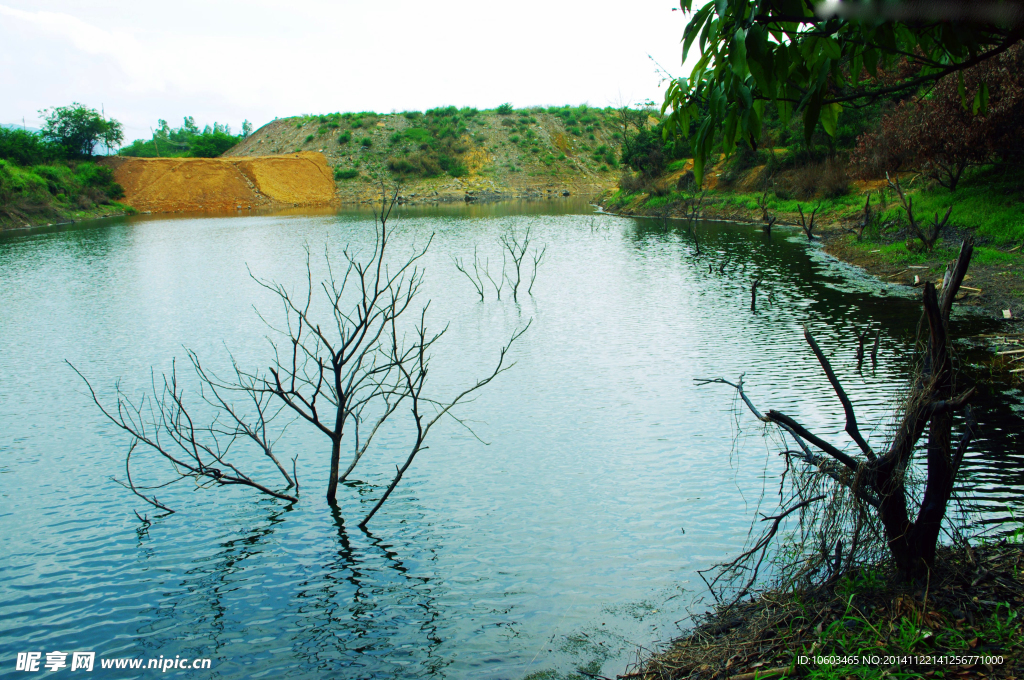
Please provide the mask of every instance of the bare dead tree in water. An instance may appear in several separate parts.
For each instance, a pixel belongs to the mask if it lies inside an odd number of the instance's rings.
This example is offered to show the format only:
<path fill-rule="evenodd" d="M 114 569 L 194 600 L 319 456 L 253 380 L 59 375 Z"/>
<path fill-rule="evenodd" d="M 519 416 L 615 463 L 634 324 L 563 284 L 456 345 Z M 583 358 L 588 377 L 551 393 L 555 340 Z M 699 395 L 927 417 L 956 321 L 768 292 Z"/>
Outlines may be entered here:
<path fill-rule="evenodd" d="M 780 513 L 763 519 L 774 522 L 754 543 L 752 547 L 730 562 L 718 566 L 708 584 L 716 594 L 723 588 L 731 588 L 742 597 L 753 585 L 784 517 L 797 512 L 792 549 L 777 549 L 776 554 L 783 577 L 793 582 L 823 575 L 831 579 L 875 549 L 889 554 L 905 578 L 924 576 L 934 563 L 937 543 L 963 457 L 974 435 L 975 424 L 968 403 L 975 389 L 958 387 L 952 364 L 949 322 L 950 309 L 968 268 L 974 247 L 965 241 L 942 291 L 926 282 L 923 297 L 923 327 L 927 333 L 918 341 L 922 354 L 920 371 L 912 380 L 890 441 L 881 451 L 873 449 L 860 432 L 853 406 L 821 348 L 806 328 L 803 335 L 844 409 L 847 434 L 860 452 L 851 454 L 813 433 L 794 418 L 774 409 L 762 414 L 744 391 L 742 377 L 736 383 L 719 378 L 697 380 L 698 384 L 724 384 L 733 387 L 750 412 L 761 421 L 778 428 L 778 433 L 796 445 L 781 452 L 787 464 L 779 485 Z M 927 433 L 920 498 L 914 492 L 910 469 L 919 441 Z M 956 413 L 965 413 L 965 425 L 957 438 L 953 437 L 953 421 Z"/>
<path fill-rule="evenodd" d="M 530 283 L 528 287 L 528 294 L 532 296 L 532 289 L 535 283 L 539 267 L 546 253 L 547 245 L 546 243 L 541 250 L 534 249 L 532 256 L 532 261 L 533 267 L 531 275 Z"/>
<path fill-rule="evenodd" d="M 500 237 L 501 243 L 512 261 L 512 268 L 515 278 L 505 272 L 503 267 L 503 275 L 507 278 L 513 293 L 513 300 L 518 301 L 517 292 L 522 279 L 522 262 L 525 257 L 530 241 L 530 227 L 527 226 L 524 233 L 520 234 L 514 227 L 508 228 Z"/>
<path fill-rule="evenodd" d="M 478 249 L 474 246 L 474 256 L 472 266 L 472 274 L 469 269 L 460 258 L 452 256 L 452 260 L 457 270 L 467 277 L 480 297 L 481 301 L 485 301 L 484 290 L 484 274 L 481 273 L 481 265 L 478 254 Z M 482 271 L 487 272 L 487 264 L 485 260 Z"/>
<path fill-rule="evenodd" d="M 694 255 L 698 257 L 701 255 L 700 243 L 697 228 L 697 224 L 701 213 L 701 209 L 707 193 L 706 189 L 698 189 L 692 185 L 689 191 L 683 200 L 683 214 L 687 224 L 695 248 Z"/>
<path fill-rule="evenodd" d="M 805 233 L 809 241 L 814 239 L 813 231 L 815 227 L 815 215 L 820 205 L 816 205 L 814 209 L 811 212 L 809 222 L 805 217 L 804 213 L 800 204 L 797 205 L 800 216 L 802 229 Z"/>
<path fill-rule="evenodd" d="M 193 352 L 188 353 L 198 378 L 200 400 L 213 411 L 206 426 L 197 425 L 207 413 L 197 413 L 188 404 L 174 368 L 159 390 L 154 378 L 152 392 L 137 405 L 119 391 L 116 409 L 107 410 L 89 386 L 93 399 L 107 417 L 131 435 L 133 447 L 143 443 L 163 456 L 178 479 L 192 478 L 203 484 L 249 486 L 273 497 L 293 501 L 297 498 L 259 482 L 229 455 L 242 442 L 252 444 L 274 463 L 290 489 L 295 484 L 294 473 L 290 476 L 273 451 L 285 415 L 320 432 L 330 441 L 327 501 L 336 504 L 338 484 L 348 476 L 370 448 L 381 428 L 405 405 L 411 408 L 416 434 L 414 451 L 385 495 L 385 500 L 420 450 L 432 425 L 456 406 L 508 368 L 507 354 L 511 345 L 524 331 L 517 331 L 500 351 L 495 369 L 449 401 L 425 395 L 430 351 L 446 332 L 426 333 L 426 304 L 420 307 L 419 324 L 406 320 L 414 309 L 424 276 L 418 264 L 433 239 L 392 264 L 389 257 L 392 234 L 388 221 L 397 199 L 397 190 L 389 198 L 382 184 L 382 207 L 375 220 L 374 242 L 368 254 L 345 247 L 339 268 L 326 247 L 324 253 L 325 279 L 315 276 L 307 247 L 305 285 L 296 292 L 281 284 L 251 276 L 255 282 L 275 296 L 283 313 L 275 323 L 260 315 L 271 331 L 272 360 L 267 371 L 246 371 L 232 361 L 235 376 L 224 380 L 205 369 Z M 341 468 L 342 442 L 350 443 L 352 456 L 344 472 Z M 233 397 L 249 403 L 248 412 L 237 408 Z M 421 421 L 428 409 L 436 412 L 426 425 Z M 133 492 L 146 491 L 129 480 Z"/>
<path fill-rule="evenodd" d="M 762 218 L 762 229 L 770 238 L 772 228 L 777 220 L 777 216 L 768 210 L 768 184 L 766 180 L 764 189 L 762 195 L 756 199 L 757 204 L 761 212 Z"/>
<path fill-rule="evenodd" d="M 497 365 L 492 373 L 444 403 L 423 397 L 429 364 L 428 350 L 445 331 L 430 336 L 426 330 L 424 314 L 416 330 L 411 352 L 400 350 L 396 344 L 393 351 L 395 356 L 412 356 L 412 362 L 402 361 L 397 362 L 403 392 L 407 395 L 415 428 L 415 436 L 404 464 L 396 467 L 396 474 L 386 490 L 359 526 L 364 528 L 383 505 L 401 480 L 418 453 L 427 448 L 425 442 L 431 428 L 459 403 L 490 382 L 501 373 L 511 368 L 512 364 L 505 365 L 506 355 L 511 346 L 529 327 L 529 323 L 522 329 L 515 332 L 507 344 L 501 349 Z M 424 408 L 432 408 L 433 413 L 427 414 Z M 398 337 L 393 328 L 393 337 Z"/>
<path fill-rule="evenodd" d="M 854 333 L 856 334 L 858 343 L 856 354 L 856 358 L 858 366 L 862 365 L 865 354 L 865 345 L 870 335 L 870 328 L 866 328 L 862 331 L 854 329 Z"/>
<path fill-rule="evenodd" d="M 507 228 L 499 239 L 511 262 L 511 274 L 505 272 L 504 263 L 502 273 L 503 277 L 508 281 L 513 293 L 513 300 L 518 302 L 518 289 L 524 279 L 522 269 L 523 263 L 531 242 L 531 229 L 529 224 L 522 233 L 512 227 Z M 543 249 L 538 251 L 535 246 L 533 256 L 533 268 L 528 293 L 532 295 L 532 288 L 537 275 L 537 271 L 546 250 L 546 244 Z"/>

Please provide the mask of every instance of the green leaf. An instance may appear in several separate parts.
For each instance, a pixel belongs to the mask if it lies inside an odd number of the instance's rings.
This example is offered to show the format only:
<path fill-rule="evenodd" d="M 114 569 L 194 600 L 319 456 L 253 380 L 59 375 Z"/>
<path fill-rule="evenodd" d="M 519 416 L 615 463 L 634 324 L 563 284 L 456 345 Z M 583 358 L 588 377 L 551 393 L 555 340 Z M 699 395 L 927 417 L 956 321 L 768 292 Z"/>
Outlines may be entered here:
<path fill-rule="evenodd" d="M 746 51 L 750 58 L 758 62 L 762 62 L 768 53 L 767 46 L 767 41 L 764 30 L 760 25 L 755 24 L 747 30 L 745 40 Z"/>
<path fill-rule="evenodd" d="M 803 111 L 804 134 L 806 143 L 810 143 L 815 127 L 818 121 L 822 106 L 823 93 L 818 89 L 809 99 L 806 106 Z"/>
<path fill-rule="evenodd" d="M 763 99 L 755 102 L 749 111 L 749 115 L 746 120 L 746 130 L 751 138 L 755 141 L 759 140 L 761 136 L 764 103 Z"/>
<path fill-rule="evenodd" d="M 868 72 L 873 78 L 877 78 L 878 53 L 874 48 L 869 47 L 864 50 L 864 65 Z"/>
<path fill-rule="evenodd" d="M 838 41 L 831 37 L 826 37 L 821 39 L 820 43 L 822 50 L 827 57 L 834 60 L 838 60 L 841 59 L 842 55 L 841 49 Z"/>
<path fill-rule="evenodd" d="M 987 83 L 983 81 L 980 85 L 975 97 L 973 108 L 973 115 L 978 115 L 979 113 L 983 116 L 987 115 L 988 109 L 988 99 L 989 95 Z"/>
<path fill-rule="evenodd" d="M 730 155 L 735 147 L 736 135 L 738 118 L 736 107 L 732 107 L 723 129 L 723 140 L 722 138 L 723 151 L 726 155 Z"/>
<path fill-rule="evenodd" d="M 783 127 L 787 127 L 792 117 L 793 109 L 792 103 L 788 101 L 778 100 L 776 103 L 781 123 Z"/>
<path fill-rule="evenodd" d="M 748 72 L 747 65 L 747 55 L 745 41 L 745 31 L 739 28 L 735 33 L 731 42 L 730 49 L 730 58 L 734 72 L 742 78 L 746 76 Z"/>
<path fill-rule="evenodd" d="M 829 136 L 835 138 L 837 129 L 838 117 L 841 112 L 842 108 L 841 104 L 837 103 L 832 103 L 821 107 L 820 120 L 824 129 Z"/>

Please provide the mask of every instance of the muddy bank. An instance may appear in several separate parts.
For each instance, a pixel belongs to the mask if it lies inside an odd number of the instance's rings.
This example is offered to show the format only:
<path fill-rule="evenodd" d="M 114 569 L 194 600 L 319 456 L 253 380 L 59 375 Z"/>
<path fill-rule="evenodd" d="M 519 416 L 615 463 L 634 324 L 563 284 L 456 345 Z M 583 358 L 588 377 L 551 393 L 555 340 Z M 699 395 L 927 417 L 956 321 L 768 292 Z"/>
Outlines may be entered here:
<path fill-rule="evenodd" d="M 142 212 L 225 211 L 302 206 L 325 206 L 337 203 L 332 173 L 322 153 L 304 152 L 294 154 L 271 156 L 204 159 L 196 158 L 142 158 L 114 157 L 103 161 L 113 169 L 115 179 L 125 190 L 124 203 Z"/>

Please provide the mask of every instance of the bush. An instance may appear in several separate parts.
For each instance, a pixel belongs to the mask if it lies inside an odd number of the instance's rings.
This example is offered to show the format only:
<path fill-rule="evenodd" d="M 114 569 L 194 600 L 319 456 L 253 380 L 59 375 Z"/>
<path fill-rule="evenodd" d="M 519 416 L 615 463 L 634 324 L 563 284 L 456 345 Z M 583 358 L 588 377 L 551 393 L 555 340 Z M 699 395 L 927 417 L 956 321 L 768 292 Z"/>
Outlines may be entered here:
<path fill-rule="evenodd" d="M 191 139 L 188 155 L 192 157 L 213 158 L 219 156 L 239 142 L 239 138 L 221 131 L 209 132 L 205 131 L 201 134 Z M 312 138 L 312 134 L 307 140 L 308 141 Z"/>
<path fill-rule="evenodd" d="M 511 103 L 506 102 L 497 107 L 496 111 L 498 115 L 502 115 L 503 116 L 512 114 L 514 112 L 514 108 Z"/>
<path fill-rule="evenodd" d="M 834 158 L 821 163 L 810 163 L 797 170 L 793 176 L 793 192 L 799 200 L 807 200 L 812 198 L 820 192 L 823 197 L 830 198 L 838 198 L 849 193 L 850 179 L 845 164 Z M 788 193 L 785 189 L 781 189 L 783 195 Z M 777 187 L 776 194 L 781 192 Z"/>
<path fill-rule="evenodd" d="M 827 160 L 824 165 L 824 169 L 821 184 L 822 194 L 827 198 L 838 198 L 849 193 L 850 178 L 845 164 L 837 159 L 833 158 Z"/>
<path fill-rule="evenodd" d="M 442 154 L 438 156 L 438 163 L 443 170 L 452 177 L 461 177 L 468 174 L 468 168 L 459 159 L 446 155 Z"/>
<path fill-rule="evenodd" d="M 372 146 L 372 138 L 368 136 L 359 140 L 360 146 L 368 148 Z"/>
<path fill-rule="evenodd" d="M 311 134 L 307 136 L 304 141 L 306 143 L 312 142 L 314 140 L 314 136 L 315 135 Z"/>
<path fill-rule="evenodd" d="M 64 148 L 59 145 L 48 141 L 35 133 L 18 129 L 0 128 L 0 159 L 10 161 L 21 166 L 34 165 L 65 158 Z"/>
<path fill-rule="evenodd" d="M 351 141 L 352 135 L 349 131 L 345 131 L 340 134 L 338 139 L 338 143 L 342 145 L 347 144 Z"/>
<path fill-rule="evenodd" d="M 644 189 L 644 183 L 639 174 L 635 174 L 627 169 L 624 169 L 620 178 L 619 186 L 622 191 L 628 194 L 638 193 Z"/>
<path fill-rule="evenodd" d="M 346 180 L 356 178 L 359 174 L 358 170 L 354 169 L 348 169 L 334 168 L 334 176 L 335 180 Z"/>
<path fill-rule="evenodd" d="M 113 173 L 109 168 L 91 163 L 41 165 L 26 167 L 20 167 L 0 159 L 0 217 L 18 220 L 27 220 L 32 215 L 57 215 L 68 210 L 89 209 L 98 204 L 107 204 L 124 196 L 123 188 L 113 180 Z"/>

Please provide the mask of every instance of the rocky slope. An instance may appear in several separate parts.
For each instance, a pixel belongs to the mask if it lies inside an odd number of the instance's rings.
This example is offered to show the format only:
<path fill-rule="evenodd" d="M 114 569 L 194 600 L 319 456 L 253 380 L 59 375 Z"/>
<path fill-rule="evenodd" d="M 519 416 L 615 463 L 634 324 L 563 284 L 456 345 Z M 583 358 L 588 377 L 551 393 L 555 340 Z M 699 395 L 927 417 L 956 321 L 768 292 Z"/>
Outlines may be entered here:
<path fill-rule="evenodd" d="M 226 153 L 224 157 L 259 156 L 307 151 L 321 152 L 335 172 L 337 200 L 347 204 L 379 201 L 379 176 L 400 182 L 401 201 L 411 203 L 522 198 L 558 198 L 566 195 L 594 197 L 617 185 L 620 127 L 615 111 L 583 107 L 519 110 L 501 115 L 494 111 L 444 109 L 453 125 L 445 127 L 446 119 L 440 114 L 336 114 L 282 118 L 265 125 Z M 425 171 L 417 163 L 443 146 L 455 169 L 429 168 Z"/>

